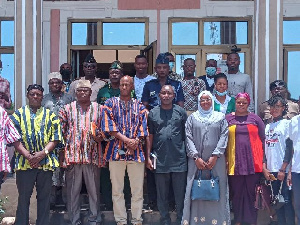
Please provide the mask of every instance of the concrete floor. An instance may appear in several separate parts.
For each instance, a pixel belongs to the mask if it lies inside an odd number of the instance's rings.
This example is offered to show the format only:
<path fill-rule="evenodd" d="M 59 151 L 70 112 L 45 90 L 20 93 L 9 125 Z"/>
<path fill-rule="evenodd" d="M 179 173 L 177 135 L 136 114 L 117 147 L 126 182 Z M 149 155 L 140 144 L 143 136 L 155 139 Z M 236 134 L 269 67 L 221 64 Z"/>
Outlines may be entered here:
<path fill-rule="evenodd" d="M 0 195 L 3 200 L 7 195 L 8 200 L 5 206 L 5 212 L 3 217 L 14 217 L 15 215 L 17 204 L 18 192 L 16 187 L 15 178 L 9 178 L 1 187 L 1 195 Z M 51 211 L 50 224 L 53 225 L 69 225 L 67 213 L 63 210 Z M 160 217 L 158 212 L 144 212 L 143 215 L 144 220 L 143 224 L 148 225 L 158 225 Z M 30 220 L 31 224 L 34 224 L 36 219 L 36 206 L 37 208 L 36 199 L 36 194 L 35 189 L 31 198 L 30 209 Z M 110 225 L 115 224 L 113 215 L 113 211 L 104 211 L 103 213 L 104 225 Z M 258 225 L 265 225 L 269 224 L 269 218 L 266 211 L 260 211 L 258 218 Z M 87 205 L 83 205 L 82 210 L 82 220 L 84 225 L 87 224 L 87 216 L 88 210 Z M 174 222 L 176 218 L 176 214 L 172 212 L 171 215 L 172 221 Z M 130 211 L 129 214 L 130 217 Z"/>

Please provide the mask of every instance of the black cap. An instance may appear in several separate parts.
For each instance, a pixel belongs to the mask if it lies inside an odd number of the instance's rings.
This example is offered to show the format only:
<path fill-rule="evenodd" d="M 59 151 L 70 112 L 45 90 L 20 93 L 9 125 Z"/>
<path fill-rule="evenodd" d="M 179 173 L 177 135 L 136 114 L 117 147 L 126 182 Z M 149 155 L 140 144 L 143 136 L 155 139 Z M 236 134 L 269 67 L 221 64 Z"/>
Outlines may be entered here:
<path fill-rule="evenodd" d="M 94 57 L 90 52 L 86 57 L 84 61 L 84 62 L 89 63 L 96 63 L 96 61 Z"/>
<path fill-rule="evenodd" d="M 270 90 L 271 92 L 274 88 L 278 87 L 282 87 L 287 88 L 287 85 L 285 81 L 281 80 L 276 80 L 270 83 Z"/>
<path fill-rule="evenodd" d="M 169 64 L 169 59 L 165 53 L 161 53 L 157 56 L 156 63 L 157 64 Z"/>
<path fill-rule="evenodd" d="M 32 84 L 28 86 L 27 91 L 28 92 L 34 89 L 37 89 L 43 92 L 44 92 L 44 89 L 41 85 L 37 84 Z"/>

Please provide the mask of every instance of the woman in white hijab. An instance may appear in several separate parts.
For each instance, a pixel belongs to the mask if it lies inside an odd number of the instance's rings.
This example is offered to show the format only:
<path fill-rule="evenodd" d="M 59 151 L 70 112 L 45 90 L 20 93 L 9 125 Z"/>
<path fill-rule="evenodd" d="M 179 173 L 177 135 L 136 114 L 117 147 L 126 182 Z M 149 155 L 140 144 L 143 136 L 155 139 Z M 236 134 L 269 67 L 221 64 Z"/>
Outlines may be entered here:
<path fill-rule="evenodd" d="M 202 224 L 217 224 L 226 225 L 230 224 L 229 195 L 228 190 L 225 155 L 224 154 L 227 144 L 228 133 L 227 122 L 223 113 L 214 111 L 213 104 L 213 97 L 209 91 L 204 91 L 199 94 L 198 101 L 198 110 L 188 117 L 186 124 L 186 148 L 188 159 L 188 169 L 186 193 L 185 196 L 182 223 L 183 225 Z M 209 179 L 211 169 L 214 177 L 219 177 L 220 189 L 220 201 L 213 201 L 191 200 L 191 192 L 193 181 L 198 170 L 202 170 L 202 179 Z"/>

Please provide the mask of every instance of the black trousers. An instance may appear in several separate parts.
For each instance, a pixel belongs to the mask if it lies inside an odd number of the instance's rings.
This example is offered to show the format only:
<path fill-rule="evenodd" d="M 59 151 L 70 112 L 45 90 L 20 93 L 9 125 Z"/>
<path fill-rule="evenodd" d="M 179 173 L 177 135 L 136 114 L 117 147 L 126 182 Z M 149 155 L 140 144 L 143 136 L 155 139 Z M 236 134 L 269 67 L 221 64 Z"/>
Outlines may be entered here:
<path fill-rule="evenodd" d="M 49 225 L 50 201 L 50 196 L 52 184 L 52 171 L 45 171 L 41 169 L 29 169 L 22 171 L 20 170 L 16 172 L 16 182 L 19 195 L 18 200 L 18 204 L 17 208 L 15 225 L 27 225 L 29 222 L 29 210 L 30 200 L 33 190 L 34 186 L 36 186 L 37 196 L 37 216 L 36 225 Z"/>
<path fill-rule="evenodd" d="M 156 173 L 155 175 L 156 183 L 157 199 L 157 203 L 159 211 L 161 215 L 161 224 L 166 225 L 170 225 L 171 223 L 170 217 L 169 214 L 169 198 L 170 182 L 172 182 L 172 186 L 173 188 L 176 206 L 177 219 L 176 224 L 180 224 L 181 222 L 183 211 L 184 201 L 186 186 L 187 172 L 174 172 L 170 173 Z"/>

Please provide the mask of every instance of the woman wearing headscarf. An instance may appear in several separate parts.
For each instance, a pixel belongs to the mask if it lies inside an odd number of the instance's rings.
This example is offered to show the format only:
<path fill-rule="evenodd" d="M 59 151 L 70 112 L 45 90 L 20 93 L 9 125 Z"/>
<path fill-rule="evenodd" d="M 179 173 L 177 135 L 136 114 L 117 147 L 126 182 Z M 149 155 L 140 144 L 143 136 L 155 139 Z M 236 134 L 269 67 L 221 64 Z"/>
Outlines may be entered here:
<path fill-rule="evenodd" d="M 250 97 L 248 93 L 239 93 L 236 97 L 236 109 L 234 113 L 228 114 L 226 116 L 229 128 L 229 133 L 228 144 L 226 152 L 227 157 L 229 178 L 228 178 L 234 214 L 235 225 L 239 225 L 244 222 L 252 225 L 257 223 L 257 211 L 254 207 L 255 197 L 255 186 L 259 183 L 263 166 L 263 161 L 265 133 L 265 127 L 263 121 L 256 114 L 248 112 L 248 107 L 250 103 Z"/>
<path fill-rule="evenodd" d="M 228 129 L 227 128 L 228 124 L 223 113 L 214 111 L 213 102 L 213 97 L 209 91 L 202 91 L 198 97 L 198 110 L 189 116 L 186 123 L 186 148 L 188 159 L 188 171 L 186 192 L 185 196 L 182 223 L 183 225 L 202 224 L 230 224 L 230 219 L 228 187 L 226 168 L 226 162 L 224 154 L 227 144 Z M 202 179 L 209 179 L 211 170 L 214 177 L 219 177 L 220 191 L 220 201 L 213 201 L 191 200 L 191 193 L 192 185 L 198 170 L 202 170 Z"/>

